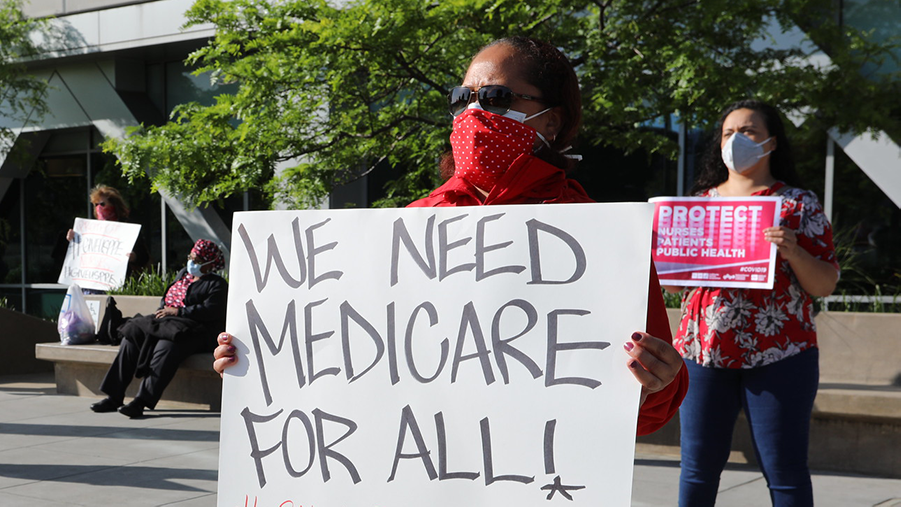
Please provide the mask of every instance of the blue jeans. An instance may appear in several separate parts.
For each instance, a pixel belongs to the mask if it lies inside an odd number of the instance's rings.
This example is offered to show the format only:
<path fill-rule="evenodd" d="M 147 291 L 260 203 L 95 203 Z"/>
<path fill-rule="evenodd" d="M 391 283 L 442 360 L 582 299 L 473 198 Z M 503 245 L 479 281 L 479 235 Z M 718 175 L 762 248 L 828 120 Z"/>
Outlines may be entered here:
<path fill-rule="evenodd" d="M 770 492 L 772 504 L 778 507 L 814 506 L 808 461 L 810 418 L 819 380 L 818 349 L 813 348 L 791 357 L 763 367 L 751 369 L 723 369 L 703 367 L 691 361 L 686 362 L 690 380 L 688 392 L 680 408 L 681 440 L 681 471 L 679 497 L 679 507 L 714 506 L 721 474 L 730 453 L 732 433 L 739 411 L 744 409 L 750 428 L 755 452 Z"/>

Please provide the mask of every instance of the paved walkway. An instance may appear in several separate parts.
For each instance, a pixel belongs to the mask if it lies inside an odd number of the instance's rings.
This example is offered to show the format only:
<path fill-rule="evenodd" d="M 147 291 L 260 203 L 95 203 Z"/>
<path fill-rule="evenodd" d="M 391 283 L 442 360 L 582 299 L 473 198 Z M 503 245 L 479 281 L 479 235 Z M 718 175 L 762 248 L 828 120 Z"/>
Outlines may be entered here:
<path fill-rule="evenodd" d="M 0 377 L 0 507 L 119 506 L 148 506 L 215 507 L 216 501 L 219 437 L 219 414 L 210 412 L 185 410 L 160 410 L 149 412 L 145 419 L 130 420 L 117 413 L 95 414 L 88 409 L 90 399 L 56 395 L 51 374 Z M 818 473 L 813 478 L 818 507 L 901 506 L 901 480 Z M 674 506 L 678 487 L 678 461 L 671 457 L 640 452 L 637 456 L 633 492 L 633 506 Z M 760 473 L 750 467 L 730 466 L 723 476 L 719 501 L 720 506 L 756 507 L 769 505 L 768 493 Z"/>

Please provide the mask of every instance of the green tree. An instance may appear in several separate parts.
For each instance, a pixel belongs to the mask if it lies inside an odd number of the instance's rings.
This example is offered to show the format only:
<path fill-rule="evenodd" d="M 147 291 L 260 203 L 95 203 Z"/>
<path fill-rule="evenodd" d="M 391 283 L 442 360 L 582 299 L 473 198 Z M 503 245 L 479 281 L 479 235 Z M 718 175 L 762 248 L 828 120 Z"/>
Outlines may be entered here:
<path fill-rule="evenodd" d="M 333 188 L 378 168 L 397 166 L 404 172 L 387 187 L 383 205 L 403 204 L 422 195 L 437 182 L 437 159 L 448 147 L 451 120 L 444 99 L 450 87 L 459 84 L 469 59 L 483 45 L 499 37 L 522 34 L 553 41 L 578 67 L 585 109 L 582 143 L 675 155 L 673 142 L 641 126 L 654 119 L 675 113 L 691 124 L 707 124 L 726 103 L 753 95 L 790 112 L 803 113 L 824 127 L 860 130 L 871 127 L 898 131 L 888 109 L 871 105 L 897 102 L 898 85 L 889 78 L 867 79 L 857 69 L 891 55 L 888 46 L 868 42 L 866 35 L 839 29 L 832 21 L 831 0 L 638 0 L 620 1 L 546 0 L 538 3 L 515 0 L 355 0 L 338 9 L 325 0 L 198 0 L 187 14 L 190 24 L 213 23 L 217 33 L 207 46 L 190 55 L 187 62 L 219 83 L 238 83 L 236 93 L 220 95 L 211 107 L 192 103 L 177 107 L 169 124 L 133 131 L 125 141 L 109 140 L 105 147 L 117 155 L 124 171 L 131 178 L 144 177 L 149 167 L 154 186 L 177 193 L 193 204 L 207 203 L 246 189 L 264 189 L 272 196 L 300 207 L 318 202 Z M 810 65 L 804 49 L 775 49 L 765 43 L 773 24 L 788 29 L 798 23 L 830 54 L 832 65 Z M 287 159 L 301 162 L 277 174 L 274 166 Z"/>
<path fill-rule="evenodd" d="M 4 159 L 13 145 L 15 136 L 11 128 L 24 126 L 37 121 L 46 113 L 46 104 L 47 82 L 30 75 L 24 62 L 38 53 L 38 48 L 30 37 L 46 26 L 43 21 L 26 18 L 23 14 L 18 0 L 0 0 L 0 160 Z"/>

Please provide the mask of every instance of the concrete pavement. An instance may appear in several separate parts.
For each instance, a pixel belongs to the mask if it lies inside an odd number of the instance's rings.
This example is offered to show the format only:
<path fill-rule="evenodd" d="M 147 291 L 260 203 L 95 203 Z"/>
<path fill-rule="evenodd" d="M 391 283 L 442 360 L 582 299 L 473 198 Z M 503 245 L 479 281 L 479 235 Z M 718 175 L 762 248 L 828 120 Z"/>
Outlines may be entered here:
<path fill-rule="evenodd" d="M 0 377 L 0 507 L 117 506 L 152 506 L 215 507 L 219 442 L 219 413 L 188 410 L 150 410 L 144 419 L 130 420 L 117 413 L 96 414 L 87 409 L 92 399 L 55 394 L 52 374 Z M 816 502 L 819 507 L 901 507 L 901 480 L 816 472 L 813 478 Z M 678 459 L 643 445 L 637 454 L 633 485 L 633 507 L 675 506 L 679 474 Z M 723 506 L 756 507 L 770 505 L 767 489 L 761 474 L 752 467 L 731 464 L 723 475 L 718 504 Z"/>

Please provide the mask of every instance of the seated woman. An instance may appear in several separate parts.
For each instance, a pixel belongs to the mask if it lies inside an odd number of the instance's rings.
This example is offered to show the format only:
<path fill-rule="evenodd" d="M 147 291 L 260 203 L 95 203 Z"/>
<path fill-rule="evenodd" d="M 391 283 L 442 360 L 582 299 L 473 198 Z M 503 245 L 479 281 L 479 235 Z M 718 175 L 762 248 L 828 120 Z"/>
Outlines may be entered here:
<path fill-rule="evenodd" d="M 90 406 L 94 412 L 111 412 L 116 410 L 131 418 L 142 417 L 144 408 L 153 409 L 183 360 L 192 354 L 215 349 L 217 331 L 224 328 L 227 305 L 227 281 L 213 272 L 224 268 L 224 258 L 218 246 L 212 241 L 200 239 L 195 244 L 188 257 L 187 267 L 181 270 L 161 301 L 160 307 L 153 315 L 137 316 L 125 322 L 118 330 L 121 341 L 119 352 L 99 388 L 108 397 Z M 133 377 L 143 378 L 136 396 L 130 403 L 123 405 L 126 389 Z"/>

